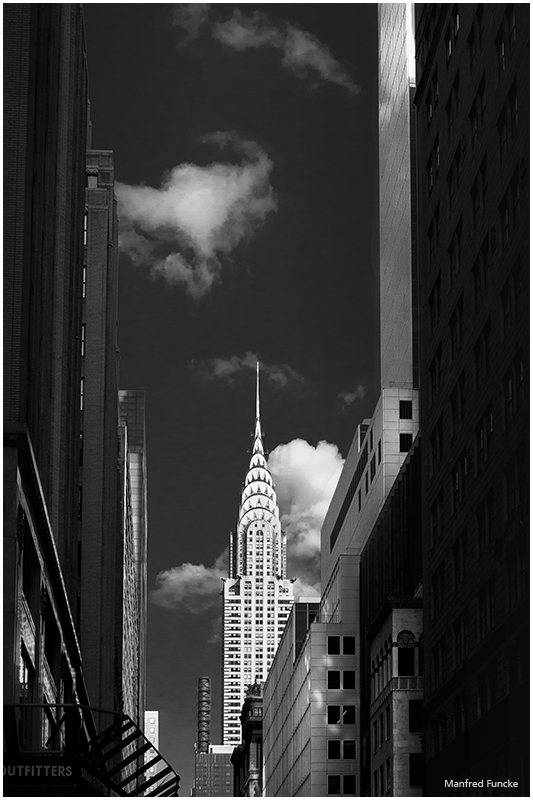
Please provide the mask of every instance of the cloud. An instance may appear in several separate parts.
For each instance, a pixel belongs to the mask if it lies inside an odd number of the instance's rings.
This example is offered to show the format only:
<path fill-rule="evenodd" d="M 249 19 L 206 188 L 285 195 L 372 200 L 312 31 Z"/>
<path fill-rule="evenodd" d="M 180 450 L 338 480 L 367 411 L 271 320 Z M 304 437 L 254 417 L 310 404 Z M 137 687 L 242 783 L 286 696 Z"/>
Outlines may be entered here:
<path fill-rule="evenodd" d="M 173 12 L 173 26 L 180 28 L 184 33 L 182 38 L 178 44 L 179 49 L 186 47 L 190 42 L 198 37 L 202 28 L 207 21 L 210 4 L 196 3 L 191 3 L 187 4 L 175 4 Z"/>
<path fill-rule="evenodd" d="M 272 25 L 267 15 L 257 11 L 248 16 L 236 9 L 229 21 L 213 24 L 212 29 L 213 37 L 226 46 L 239 51 L 247 49 L 267 46 L 282 51 L 282 65 L 300 78 L 304 78 L 315 72 L 324 81 L 336 84 L 354 94 L 359 94 L 360 88 L 352 80 L 346 70 L 333 56 L 328 47 L 311 34 L 287 23 L 277 27 Z"/>
<path fill-rule="evenodd" d="M 228 550 L 226 549 L 216 560 L 212 567 L 206 567 L 202 564 L 195 565 L 188 562 L 176 567 L 160 572 L 156 578 L 156 588 L 150 592 L 150 599 L 154 604 L 171 609 L 181 605 L 193 613 L 201 613 L 219 604 L 222 590 L 222 579 L 228 576 Z"/>
<path fill-rule="evenodd" d="M 248 351 L 243 357 L 233 356 L 226 358 L 217 358 L 200 362 L 191 361 L 189 366 L 205 379 L 222 379 L 232 382 L 235 375 L 246 370 L 256 371 L 256 363 L 260 360 L 260 376 L 276 383 L 283 388 L 290 382 L 303 381 L 303 376 L 287 364 L 271 365 L 262 362 L 257 355 Z"/>
<path fill-rule="evenodd" d="M 341 404 L 341 413 L 345 411 L 351 404 L 357 400 L 363 400 L 365 396 L 366 392 L 366 387 L 361 384 L 359 384 L 354 391 L 350 392 L 342 392 L 337 395 L 337 399 Z"/>
<path fill-rule="evenodd" d="M 238 9 L 234 10 L 231 18 L 223 22 L 208 23 L 209 4 L 176 4 L 172 23 L 184 32 L 184 36 L 177 46 L 181 48 L 199 36 L 203 27 L 209 27 L 214 39 L 230 49 L 241 51 L 251 48 L 269 47 L 280 51 L 282 58 L 281 64 L 302 79 L 312 76 L 318 77 L 327 82 L 338 85 L 352 94 L 359 94 L 360 88 L 353 81 L 347 71 L 334 57 L 327 46 L 312 34 L 288 23 L 273 24 L 267 15 L 259 11 L 247 15 Z"/>
<path fill-rule="evenodd" d="M 280 445 L 270 453 L 268 463 L 275 482 L 282 526 L 287 535 L 288 574 L 299 579 L 302 593 L 308 593 L 312 587 L 319 592 L 320 554 L 320 530 L 343 466 L 344 461 L 336 445 L 321 440 L 316 447 L 301 439 L 296 439 L 288 443 Z"/>
<path fill-rule="evenodd" d="M 203 142 L 231 148 L 241 159 L 239 164 L 217 162 L 201 167 L 191 164 L 182 164 L 175 167 L 166 175 L 159 189 L 143 185 L 132 186 L 121 183 L 116 184 L 121 225 L 119 243 L 121 250 L 129 256 L 134 265 L 149 267 L 153 275 L 160 275 L 170 283 L 182 283 L 191 296 L 200 297 L 208 292 L 215 281 L 219 279 L 222 268 L 221 257 L 230 253 L 242 239 L 249 238 L 270 212 L 277 209 L 276 197 L 269 182 L 272 163 L 263 150 L 255 142 L 242 139 L 233 133 L 217 132 L 204 137 Z"/>

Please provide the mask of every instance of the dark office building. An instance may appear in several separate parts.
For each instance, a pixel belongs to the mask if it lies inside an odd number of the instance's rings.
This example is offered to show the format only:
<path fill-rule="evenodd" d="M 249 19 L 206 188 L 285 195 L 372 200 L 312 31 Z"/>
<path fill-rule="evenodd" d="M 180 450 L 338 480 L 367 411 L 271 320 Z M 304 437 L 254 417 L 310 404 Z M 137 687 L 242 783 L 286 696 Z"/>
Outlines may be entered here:
<path fill-rule="evenodd" d="M 417 4 L 416 24 L 421 310 L 421 430 L 425 445 L 422 454 L 422 509 L 425 658 L 424 713 L 425 794 L 528 795 L 529 555 L 528 431 L 529 161 L 529 4 Z M 481 787 L 460 785 L 466 779 L 485 781 Z"/>
<path fill-rule="evenodd" d="M 142 794 L 150 785 L 140 753 L 151 747 L 136 719 L 129 718 L 120 684 L 122 665 L 116 651 L 124 643 L 122 593 L 115 574 L 122 575 L 124 560 L 118 485 L 119 431 L 116 349 L 116 277 L 105 252 L 116 244 L 115 215 L 110 177 L 105 174 L 105 154 L 88 154 L 97 185 L 86 180 L 87 78 L 82 6 L 78 4 L 4 4 L 4 556 L 3 571 L 4 621 L 4 796 L 124 796 Z M 179 778 L 157 753 L 153 763 L 164 762 L 156 792 L 177 793 Z M 124 498 L 131 517 L 137 482 L 131 469 L 130 493 Z M 97 233 L 98 199 L 103 200 L 105 224 Z M 111 580 L 115 571 L 113 590 L 106 594 L 105 578 Z"/>

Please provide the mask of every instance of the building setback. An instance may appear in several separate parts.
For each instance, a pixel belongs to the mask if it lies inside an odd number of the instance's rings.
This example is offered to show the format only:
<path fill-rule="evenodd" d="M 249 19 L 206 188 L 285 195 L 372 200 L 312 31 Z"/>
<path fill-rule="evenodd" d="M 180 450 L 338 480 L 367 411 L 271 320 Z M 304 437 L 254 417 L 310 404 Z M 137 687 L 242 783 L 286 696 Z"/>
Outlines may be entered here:
<path fill-rule="evenodd" d="M 265 458 L 260 419 L 259 392 L 259 364 L 257 364 L 256 405 L 256 419 L 252 453 L 241 497 L 236 531 L 230 535 L 229 558 L 229 578 L 224 580 L 223 599 L 223 675 L 222 726 L 223 744 L 235 746 L 240 743 L 241 733 L 240 716 L 248 685 L 266 679 L 293 603 L 292 581 L 286 578 L 286 538 L 281 529 L 275 487 Z"/>
<path fill-rule="evenodd" d="M 475 778 L 518 781 L 520 787 L 495 792 L 528 795 L 528 587 L 529 569 L 528 416 L 529 176 L 529 4 L 425 4 L 416 7 L 418 144 L 420 172 L 419 191 L 420 228 L 422 368 L 421 422 L 425 444 L 422 457 L 422 499 L 424 610 L 426 678 L 424 690 L 426 794 L 453 795 L 458 789 L 445 786 L 444 780 Z M 487 785 L 474 791 L 486 795 Z"/>

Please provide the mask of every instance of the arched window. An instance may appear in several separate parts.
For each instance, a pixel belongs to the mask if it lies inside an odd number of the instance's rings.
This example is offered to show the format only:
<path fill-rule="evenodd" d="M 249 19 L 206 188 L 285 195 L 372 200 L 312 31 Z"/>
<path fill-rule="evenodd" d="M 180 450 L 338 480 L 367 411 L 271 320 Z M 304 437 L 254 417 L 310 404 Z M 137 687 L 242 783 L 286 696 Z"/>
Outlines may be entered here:
<path fill-rule="evenodd" d="M 411 631 L 403 631 L 397 636 L 398 648 L 398 676 L 412 676 L 415 674 L 414 667 L 414 650 L 415 638 Z"/>

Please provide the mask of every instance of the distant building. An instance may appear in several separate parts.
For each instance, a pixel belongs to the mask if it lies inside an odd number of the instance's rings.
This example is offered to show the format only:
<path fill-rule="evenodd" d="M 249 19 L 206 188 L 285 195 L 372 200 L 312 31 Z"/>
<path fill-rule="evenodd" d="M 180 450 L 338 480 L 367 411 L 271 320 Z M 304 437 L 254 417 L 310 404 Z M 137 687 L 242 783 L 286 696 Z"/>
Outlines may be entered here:
<path fill-rule="evenodd" d="M 263 713 L 263 684 L 257 682 L 248 689 L 241 714 L 242 734 L 241 744 L 234 749 L 231 759 L 234 771 L 234 784 L 233 797 L 261 797 L 263 793 L 263 737 L 262 733 Z"/>
<path fill-rule="evenodd" d="M 146 773 L 146 777 L 150 779 L 154 778 L 157 774 L 162 766 L 161 762 L 155 761 L 154 760 L 159 750 L 159 711 L 144 711 L 144 732 L 146 737 L 153 746 L 144 756 L 144 760 L 147 766 Z M 157 783 L 150 786 L 150 792 L 153 792 L 157 787 Z"/>
<path fill-rule="evenodd" d="M 121 444 L 120 455 L 122 490 L 121 508 L 123 559 L 123 593 L 121 597 L 124 619 L 121 659 L 123 682 L 123 709 L 132 715 L 136 713 L 139 719 L 144 720 L 146 683 L 147 568 L 147 539 L 148 533 L 147 510 L 147 465 L 145 419 L 145 393 L 140 390 L 119 390 L 120 440 Z"/>
<path fill-rule="evenodd" d="M 264 680 L 269 670 L 293 603 L 292 581 L 286 578 L 286 537 L 281 528 L 276 493 L 264 452 L 260 419 L 259 394 L 259 364 L 257 364 L 256 417 L 252 454 L 241 497 L 236 531 L 230 535 L 229 558 L 229 578 L 224 580 L 223 599 L 223 687 L 222 710 L 223 743 L 233 747 L 240 743 L 241 736 L 240 715 L 248 685 Z"/>
<path fill-rule="evenodd" d="M 203 797 L 233 797 L 233 767 L 231 760 L 234 748 L 232 745 L 214 745 L 210 744 L 207 752 L 197 753 L 196 757 L 195 780 L 195 785 L 192 792 L 192 796 Z"/>
<path fill-rule="evenodd" d="M 452 795 L 459 789 L 444 786 L 444 779 L 479 778 L 519 782 L 509 793 L 528 796 L 529 668 L 529 387 L 528 380 L 529 346 L 530 109 L 529 4 L 461 4 L 417 4 L 416 13 L 420 231 L 422 367 L 421 421 L 425 445 L 422 456 L 424 627 L 427 678 L 424 689 L 424 746 L 427 795 Z"/>
<path fill-rule="evenodd" d="M 190 796 L 205 797 L 226 797 L 233 796 L 233 767 L 231 761 L 234 746 L 211 745 L 211 682 L 209 677 L 198 677 L 198 697 L 197 740 L 195 746 L 195 767 L 194 784 Z"/>

